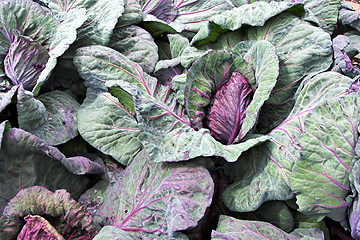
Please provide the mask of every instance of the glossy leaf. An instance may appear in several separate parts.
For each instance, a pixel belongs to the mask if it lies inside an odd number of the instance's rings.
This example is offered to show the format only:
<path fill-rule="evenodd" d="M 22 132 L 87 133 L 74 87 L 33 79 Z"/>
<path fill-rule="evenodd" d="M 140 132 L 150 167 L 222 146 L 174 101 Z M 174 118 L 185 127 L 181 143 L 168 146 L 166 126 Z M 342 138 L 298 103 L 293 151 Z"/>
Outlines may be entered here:
<path fill-rule="evenodd" d="M 88 191 L 80 198 L 80 202 L 88 206 L 91 210 L 95 220 L 101 222 L 102 225 L 112 225 L 124 231 L 134 231 L 148 233 L 152 233 L 158 235 L 170 234 L 176 231 L 183 230 L 197 225 L 197 223 L 203 215 L 206 209 L 210 205 L 214 189 L 214 185 L 211 177 L 207 170 L 199 164 L 189 162 L 180 165 L 160 163 L 154 163 L 149 157 L 146 151 L 141 151 L 127 168 L 120 173 L 120 177 L 114 183 L 105 185 L 100 189 L 95 188 Z"/>

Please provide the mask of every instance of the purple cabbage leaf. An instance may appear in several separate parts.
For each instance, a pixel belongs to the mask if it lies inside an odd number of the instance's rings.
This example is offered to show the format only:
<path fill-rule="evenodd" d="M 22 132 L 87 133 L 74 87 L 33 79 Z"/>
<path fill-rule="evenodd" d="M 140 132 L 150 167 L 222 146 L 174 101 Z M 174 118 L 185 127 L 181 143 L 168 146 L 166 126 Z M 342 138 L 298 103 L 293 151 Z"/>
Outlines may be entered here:
<path fill-rule="evenodd" d="M 212 239 L 231 240 L 249 239 L 260 240 L 265 238 L 268 239 L 274 239 L 299 240 L 304 238 L 314 240 L 325 239 L 322 231 L 312 228 L 296 229 L 289 234 L 274 226 L 269 223 L 265 222 L 256 221 L 240 220 L 227 216 L 222 215 L 220 217 L 217 229 L 212 231 Z"/>
<path fill-rule="evenodd" d="M 34 186 L 19 191 L 15 197 L 10 200 L 4 210 L 3 215 L 0 219 L 0 237 L 3 239 L 21 239 L 22 235 L 26 239 L 46 239 L 50 236 L 54 239 L 92 239 L 97 232 L 95 228 L 90 214 L 85 207 L 80 204 L 70 197 L 70 194 L 63 189 L 52 192 L 41 186 Z"/>
<path fill-rule="evenodd" d="M 330 99 L 336 99 L 344 95 L 348 94 L 349 87 L 352 83 L 352 79 L 335 72 L 328 72 L 317 75 L 308 82 L 300 92 L 295 103 L 293 110 L 285 120 L 268 134 L 271 140 L 253 148 L 243 154 L 237 162 L 229 164 L 227 173 L 232 176 L 234 183 L 227 188 L 222 195 L 222 199 L 227 207 L 234 211 L 245 212 L 252 211 L 258 208 L 263 202 L 271 200 L 286 200 L 294 197 L 291 184 L 292 172 L 295 163 L 300 160 L 302 155 L 300 139 L 304 132 L 304 124 L 306 116 L 316 108 Z M 298 185 L 299 192 L 305 185 Z M 310 189 L 314 189 L 313 185 Z"/>
<path fill-rule="evenodd" d="M 7 16 L 7 18 L 1 20 L 0 47 L 4 53 L 0 55 L 0 66 L 4 66 L 5 70 L 1 69 L 0 71 L 5 73 L 11 80 L 13 84 L 24 83 L 24 87 L 33 91 L 36 96 L 40 87 L 48 78 L 56 64 L 57 58 L 63 54 L 76 39 L 76 29 L 80 27 L 85 20 L 85 9 L 77 9 L 62 15 L 57 19 L 44 9 L 37 3 L 27 0 L 19 0 L 13 1 L 7 0 L 0 3 L 0 12 L 2 16 Z M 24 60 L 24 57 L 31 60 Z"/>
<path fill-rule="evenodd" d="M 25 188 L 37 185 L 44 186 L 50 190 L 55 190 L 61 188 L 65 188 L 74 197 L 78 197 L 86 188 L 89 180 L 84 174 L 91 174 L 104 175 L 104 170 L 100 165 L 84 157 L 77 157 L 67 158 L 56 148 L 47 145 L 37 137 L 20 129 L 12 128 L 7 131 L 3 136 L 1 144 L 0 155 L 0 169 L 2 169 L 0 176 L 2 180 L 0 186 L 0 211 L 2 211 L 9 200 L 15 196 L 18 191 Z"/>
<path fill-rule="evenodd" d="M 210 205 L 214 189 L 214 185 L 211 177 L 208 171 L 203 167 L 201 162 L 188 162 L 183 164 L 165 163 L 154 163 L 149 157 L 146 151 L 142 150 L 125 170 L 121 171 L 119 176 L 109 182 L 105 180 L 83 194 L 79 200 L 84 205 L 88 208 L 93 216 L 95 222 L 101 226 L 112 225 L 124 231 L 128 231 L 133 232 L 137 235 L 148 234 L 153 238 L 170 235 L 174 232 L 196 226 L 198 221 L 202 218 L 206 209 Z"/>
<path fill-rule="evenodd" d="M 341 1 L 341 7 L 339 11 L 338 20 L 338 22 L 343 23 L 341 24 L 346 25 L 356 29 L 358 31 L 360 31 L 360 24 L 359 26 L 360 20 L 360 13 L 354 10 L 353 6 L 347 1 Z"/>
<path fill-rule="evenodd" d="M 356 77 L 360 75 L 360 71 L 359 66 L 353 64 L 352 60 L 360 51 L 360 35 L 354 34 L 349 34 L 345 35 L 339 35 L 333 39 L 333 45 L 335 62 L 335 66 L 338 67 L 341 73 L 352 78 Z"/>

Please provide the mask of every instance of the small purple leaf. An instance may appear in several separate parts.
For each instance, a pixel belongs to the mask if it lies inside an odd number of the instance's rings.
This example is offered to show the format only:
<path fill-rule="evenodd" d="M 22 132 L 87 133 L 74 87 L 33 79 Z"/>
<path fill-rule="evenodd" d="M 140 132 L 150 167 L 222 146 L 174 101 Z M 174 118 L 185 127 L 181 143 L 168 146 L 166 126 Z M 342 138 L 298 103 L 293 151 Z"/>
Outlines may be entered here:
<path fill-rule="evenodd" d="M 7 55 L 4 60 L 5 73 L 12 81 L 13 85 L 17 85 L 22 84 L 26 90 L 30 90 L 34 87 L 37 81 L 49 58 L 49 55 L 47 50 L 37 42 L 28 37 L 21 36 L 18 31 L 14 31 L 13 36 L 12 35 L 13 40 L 11 44 Z"/>
<path fill-rule="evenodd" d="M 205 124 L 210 130 L 212 136 L 219 141 L 225 144 L 232 144 L 240 131 L 242 124 L 244 120 L 247 106 L 250 104 L 252 97 L 252 91 L 246 79 L 238 72 L 233 72 L 231 78 L 216 93 L 213 104 L 210 108 Z"/>

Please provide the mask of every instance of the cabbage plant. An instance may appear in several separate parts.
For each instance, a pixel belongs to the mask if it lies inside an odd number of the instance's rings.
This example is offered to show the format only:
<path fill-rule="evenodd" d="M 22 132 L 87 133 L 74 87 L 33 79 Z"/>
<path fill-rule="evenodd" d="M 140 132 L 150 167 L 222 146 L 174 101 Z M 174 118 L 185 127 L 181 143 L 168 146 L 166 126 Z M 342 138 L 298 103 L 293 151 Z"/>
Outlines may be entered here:
<path fill-rule="evenodd" d="M 94 0 L 5 0 L 0 3 L 0 176 L 0 211 L 0 239 L 245 239 L 360 239 L 358 231 L 359 193 L 360 71 L 358 61 L 360 38 L 358 24 L 360 17 L 355 5 L 342 0 L 319 1 L 311 0 L 286 1 L 160 0 Z"/>

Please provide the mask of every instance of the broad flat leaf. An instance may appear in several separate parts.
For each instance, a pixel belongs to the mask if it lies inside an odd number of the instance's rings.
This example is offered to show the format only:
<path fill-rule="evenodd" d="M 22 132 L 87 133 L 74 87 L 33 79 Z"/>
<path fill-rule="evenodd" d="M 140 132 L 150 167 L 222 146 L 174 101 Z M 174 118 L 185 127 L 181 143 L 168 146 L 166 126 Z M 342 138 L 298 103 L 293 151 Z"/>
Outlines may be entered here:
<path fill-rule="evenodd" d="M 77 176 L 72 174 L 71 171 L 77 174 L 85 172 L 82 169 L 87 166 L 88 159 L 68 159 L 56 148 L 47 146 L 45 143 L 35 136 L 20 129 L 12 128 L 5 133 L 2 140 L 0 155 L 0 169 L 2 169 L 0 176 L 2 180 L 0 186 L 0 211 L 1 213 L 7 202 L 21 189 L 36 185 L 44 186 L 52 191 L 63 187 L 75 197 L 85 190 L 89 180 L 86 176 Z M 98 166 L 100 172 L 101 168 Z"/>
<path fill-rule="evenodd" d="M 182 111 L 177 112 L 170 106 L 149 95 L 145 92 L 124 82 L 119 86 L 133 95 L 135 108 L 137 113 L 138 125 L 140 129 L 140 139 L 148 153 L 152 161 L 159 162 L 170 162 L 186 160 L 201 156 L 219 156 L 224 157 L 227 161 L 232 162 L 237 160 L 241 153 L 256 145 L 269 139 L 267 136 L 254 136 L 238 144 L 230 145 L 223 145 L 212 137 L 208 129 L 201 129 L 197 131 L 189 126 L 188 119 L 182 116 Z"/>
<path fill-rule="evenodd" d="M 142 21 L 143 18 L 142 9 L 140 5 L 139 1 L 133 0 L 124 0 L 124 11 L 119 19 L 115 27 L 118 28 L 134 24 L 136 24 Z"/>
<path fill-rule="evenodd" d="M 64 92 L 59 91 L 55 91 L 44 94 L 35 99 L 32 93 L 20 87 L 18 91 L 18 99 L 17 106 L 19 127 L 24 130 L 35 135 L 44 141 L 47 145 L 58 145 L 64 143 L 78 135 L 77 124 L 77 118 L 76 116 L 79 105 L 76 100 Z"/>
<path fill-rule="evenodd" d="M 185 24 L 184 34 L 192 37 L 201 27 L 209 19 L 213 16 L 221 13 L 232 8 L 232 6 L 229 2 L 223 1 L 220 2 L 216 0 L 212 0 L 208 1 L 204 0 L 184 0 L 186 1 L 179 0 L 175 0 L 174 3 L 178 11 L 176 18 L 174 20 L 175 23 L 180 23 Z"/>
<path fill-rule="evenodd" d="M 146 15 L 150 14 L 154 16 L 158 19 L 163 21 L 167 23 L 171 23 L 176 16 L 177 14 L 177 9 L 174 4 L 175 3 L 171 0 L 141 0 L 143 1 L 139 1 L 142 7 L 143 13 L 146 18 Z"/>
<path fill-rule="evenodd" d="M 153 234 L 151 233 L 142 232 L 138 231 L 125 231 L 118 228 L 114 226 L 106 226 L 101 229 L 101 231 L 95 236 L 94 240 L 135 240 L 150 239 L 154 238 Z M 170 236 L 168 235 L 164 235 L 156 236 L 156 239 L 163 240 L 161 239 L 172 240 L 188 240 L 189 238 L 185 235 L 179 232 L 175 232 L 174 234 Z"/>
<path fill-rule="evenodd" d="M 44 218 L 40 216 L 36 215 L 29 215 L 23 218 L 25 219 L 26 223 L 23 227 L 20 232 L 17 236 L 17 238 L 22 239 L 27 239 L 25 238 L 34 239 L 39 239 L 60 240 L 65 240 L 48 221 Z"/>
<path fill-rule="evenodd" d="M 335 72 L 328 72 L 319 74 L 309 81 L 301 91 L 297 99 L 293 110 L 283 123 L 269 133 L 271 140 L 244 153 L 237 162 L 232 164 L 229 168 L 229 173 L 230 171 L 236 181 L 226 189 L 222 198 L 227 207 L 234 211 L 245 212 L 252 211 L 258 208 L 264 201 L 275 200 L 284 200 L 292 198 L 293 194 L 290 188 L 290 177 L 294 163 L 301 158 L 300 136 L 303 132 L 304 120 L 308 113 L 318 106 L 330 99 L 334 99 L 347 93 L 347 91 L 353 80 Z"/>
<path fill-rule="evenodd" d="M 155 65 L 158 60 L 158 47 L 155 43 L 153 38 L 146 30 L 134 25 L 125 27 L 115 28 L 112 36 L 108 45 L 111 48 L 115 49 L 134 62 L 138 63 L 142 68 L 145 72 L 149 73 L 153 72 Z"/>
<path fill-rule="evenodd" d="M 329 0 L 325 1 L 311 0 L 304 0 L 303 3 L 304 3 L 305 13 L 304 20 L 305 20 L 316 23 L 316 24 L 330 34 L 334 31 L 337 21 L 341 1 L 339 0 Z"/>
<path fill-rule="evenodd" d="M 277 55 L 279 59 L 279 77 L 270 97 L 264 105 L 261 112 L 261 118 L 264 120 L 259 123 L 264 133 L 267 132 L 274 127 L 282 122 L 289 113 L 293 105 L 292 99 L 301 81 L 305 76 L 315 74 L 319 72 L 327 70 L 330 66 L 332 62 L 332 55 L 331 40 L 329 34 L 325 32 L 321 29 L 301 20 L 297 17 L 289 13 L 284 12 L 267 21 L 263 27 L 253 27 L 249 29 L 248 34 L 249 40 L 266 40 L 275 46 Z"/>
<path fill-rule="evenodd" d="M 211 103 L 211 98 L 223 85 L 229 79 L 233 72 L 237 72 L 241 74 L 250 82 L 254 81 L 249 79 L 254 78 L 254 73 L 251 66 L 239 56 L 228 53 L 224 51 L 211 51 L 206 54 L 194 62 L 187 74 L 187 78 L 185 88 L 186 109 L 189 115 L 192 127 L 196 129 L 204 127 L 202 122 L 205 117 L 205 109 Z"/>
<path fill-rule="evenodd" d="M 129 164 L 142 147 L 142 145 L 139 139 L 139 128 L 136 120 L 127 109 L 122 106 L 118 99 L 112 96 L 108 93 L 100 93 L 99 95 L 92 97 L 88 97 L 80 107 L 78 113 L 78 126 L 81 136 L 90 144 L 104 153 L 110 155 L 122 164 L 127 165 Z"/>
<path fill-rule="evenodd" d="M 179 34 L 168 34 L 167 36 L 169 40 L 170 46 L 171 58 L 175 58 L 180 57 L 185 48 L 189 46 L 189 40 L 181 35 Z"/>
<path fill-rule="evenodd" d="M 49 57 L 48 51 L 41 45 L 37 42 L 28 37 L 21 36 L 16 30 L 12 36 L 13 39 L 7 54 L 4 60 L 5 73 L 7 77 L 11 79 L 13 85 L 17 85 L 22 84 L 24 88 L 31 91 L 35 85 L 40 74 L 43 69 L 44 69 Z"/>
<path fill-rule="evenodd" d="M 302 158 L 295 163 L 290 181 L 291 188 L 297 195 L 297 204 L 301 212 L 309 214 L 323 214 L 337 221 L 341 221 L 345 216 L 345 212 L 348 206 L 345 199 L 350 189 L 350 185 L 348 177 L 348 171 L 351 163 L 355 155 L 355 149 L 359 133 L 357 131 L 356 127 L 359 123 L 359 97 L 357 93 L 353 93 L 341 98 L 326 102 L 320 105 L 309 113 L 304 122 L 300 143 L 302 148 Z"/>
<path fill-rule="evenodd" d="M 98 45 L 94 46 L 84 47 L 78 49 L 74 59 L 74 63 L 78 70 L 82 78 L 84 78 L 86 86 L 95 89 L 102 91 L 108 91 L 104 84 L 106 81 L 113 80 L 121 80 L 126 81 L 143 89 L 149 94 L 153 94 L 157 83 L 157 80 L 146 73 L 143 70 L 138 64 L 130 60 L 122 54 L 110 48 Z"/>
<path fill-rule="evenodd" d="M 41 0 L 40 1 L 45 4 L 51 9 L 60 15 L 71 10 L 78 8 L 86 8 L 86 15 L 87 19 L 78 30 L 77 46 L 92 45 L 97 44 L 106 45 L 109 41 L 113 30 L 116 24 L 118 19 L 124 11 L 124 0 L 114 0 L 112 1 L 100 0 Z"/>
<path fill-rule="evenodd" d="M 212 231 L 212 239 L 226 240 L 249 239 L 260 240 L 265 239 L 276 239 L 293 240 L 297 240 L 304 239 L 303 236 L 310 240 L 317 240 L 324 239 L 323 233 L 317 229 L 302 229 L 301 235 L 296 231 L 289 234 L 277 228 L 269 223 L 265 222 L 253 221 L 240 220 L 227 216 L 221 215 L 219 221 L 217 229 Z"/>
<path fill-rule="evenodd" d="M 52 192 L 41 186 L 35 186 L 26 189 L 22 189 L 8 204 L 4 210 L 3 215 L 0 219 L 0 224 L 2 231 L 0 237 L 8 239 L 15 238 L 20 231 L 24 223 L 21 218 L 29 219 L 33 215 L 40 215 L 50 217 L 52 226 L 64 237 L 67 239 L 91 239 L 95 236 L 96 232 L 90 213 L 80 204 L 70 197 L 70 194 L 63 189 Z"/>
<path fill-rule="evenodd" d="M 284 11 L 299 4 L 298 2 L 289 2 L 285 1 L 277 2 L 273 1 L 269 2 L 262 1 L 258 1 L 250 4 L 245 4 L 240 6 L 213 16 L 209 19 L 224 29 L 228 29 L 234 31 L 238 29 L 245 24 L 251 26 L 263 26 L 267 20 L 274 16 L 275 16 Z"/>
<path fill-rule="evenodd" d="M 95 221 L 101 222 L 104 225 L 112 225 L 124 231 L 136 231 L 148 233 L 153 233 L 157 235 L 170 234 L 174 232 L 196 226 L 198 222 L 203 216 L 206 209 L 210 204 L 214 190 L 214 185 L 211 177 L 208 171 L 199 164 L 189 162 L 180 165 L 176 164 L 154 163 L 149 157 L 146 151 L 141 151 L 127 168 L 120 173 L 120 177 L 114 182 L 110 184 L 102 185 L 107 189 L 97 189 L 96 187 L 87 191 L 80 199 L 81 203 L 87 205 L 91 211 Z"/>

